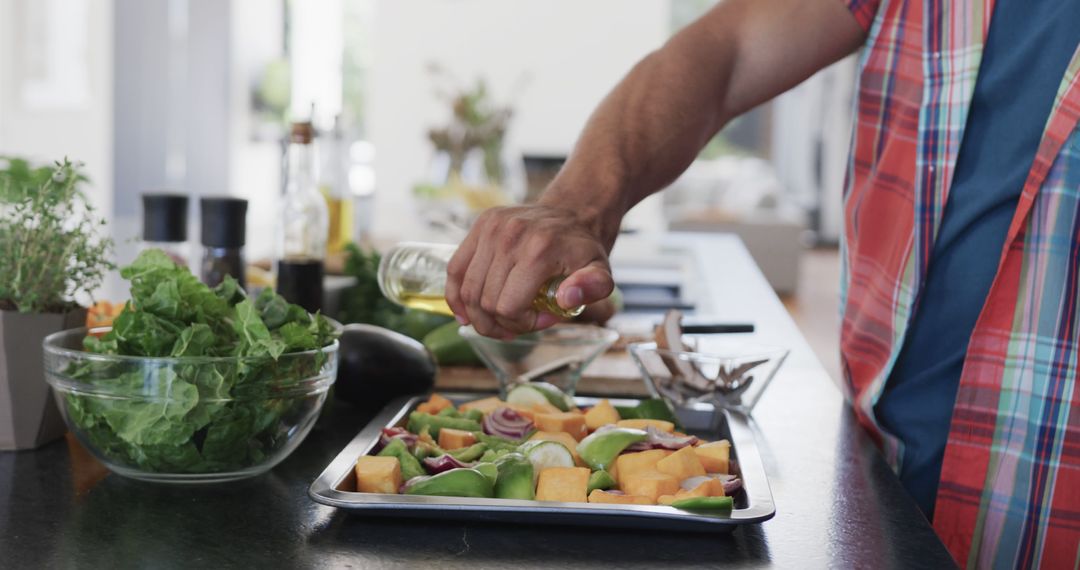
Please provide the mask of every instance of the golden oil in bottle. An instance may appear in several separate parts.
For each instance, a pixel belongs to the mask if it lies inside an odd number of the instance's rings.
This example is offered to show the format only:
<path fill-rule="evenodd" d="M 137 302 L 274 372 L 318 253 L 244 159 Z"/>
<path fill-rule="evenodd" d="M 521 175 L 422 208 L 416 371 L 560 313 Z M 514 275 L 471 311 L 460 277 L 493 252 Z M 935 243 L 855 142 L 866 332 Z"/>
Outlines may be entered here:
<path fill-rule="evenodd" d="M 378 271 L 378 283 L 384 295 L 393 302 L 406 307 L 447 315 L 453 315 L 445 299 L 446 275 L 447 266 L 456 249 L 453 245 L 407 242 L 395 247 L 382 258 Z M 537 310 L 551 313 L 564 318 L 572 318 L 584 311 L 584 306 L 568 310 L 558 306 L 555 295 L 564 277 L 554 277 L 543 284 L 533 302 L 533 307 Z"/>
<path fill-rule="evenodd" d="M 325 187 L 323 191 L 327 204 L 328 218 L 327 252 L 331 254 L 343 251 L 346 245 L 353 240 L 353 203 L 349 198 L 331 194 Z"/>

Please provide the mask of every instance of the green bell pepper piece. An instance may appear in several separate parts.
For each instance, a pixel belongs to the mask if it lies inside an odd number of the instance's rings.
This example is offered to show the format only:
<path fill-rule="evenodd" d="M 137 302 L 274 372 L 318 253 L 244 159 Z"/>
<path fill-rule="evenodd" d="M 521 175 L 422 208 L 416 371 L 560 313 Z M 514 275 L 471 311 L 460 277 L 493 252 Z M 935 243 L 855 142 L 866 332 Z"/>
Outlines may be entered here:
<path fill-rule="evenodd" d="M 664 399 L 648 399 L 640 401 L 638 405 L 632 407 L 622 406 L 615 406 L 621 419 L 650 419 L 663 420 L 671 422 L 676 426 L 676 429 L 682 429 L 669 404 Z"/>
<path fill-rule="evenodd" d="M 456 459 L 466 463 L 475 461 L 482 457 L 488 448 L 486 444 L 482 443 L 477 443 L 468 447 L 447 451 L 447 453 Z"/>
<path fill-rule="evenodd" d="M 496 463 L 498 474 L 494 489 L 495 498 L 533 500 L 535 496 L 535 491 L 533 474 L 534 470 L 533 465 L 521 453 L 510 453 L 500 458 Z"/>
<path fill-rule="evenodd" d="M 488 435 L 478 430 L 474 435 L 478 442 L 485 443 L 489 449 L 496 450 L 516 451 L 523 442 L 522 440 L 514 440 L 498 436 Z"/>
<path fill-rule="evenodd" d="M 617 484 L 616 480 L 612 476 L 608 471 L 602 469 L 593 472 L 588 480 L 587 493 L 591 493 L 595 489 L 605 490 L 614 488 Z"/>
<path fill-rule="evenodd" d="M 446 417 L 458 418 L 462 417 L 461 413 L 453 407 L 448 407 L 441 410 L 436 414 L 437 416 Z"/>
<path fill-rule="evenodd" d="M 395 438 L 390 441 L 377 455 L 395 457 L 400 461 L 402 480 L 407 480 L 413 477 L 426 475 L 426 472 L 421 465 L 418 459 L 409 451 L 407 446 L 401 439 Z"/>
<path fill-rule="evenodd" d="M 733 507 L 733 499 L 729 496 L 721 497 L 693 497 L 674 501 L 671 506 L 679 509 L 688 510 L 726 510 L 730 511 Z"/>
<path fill-rule="evenodd" d="M 578 454 L 582 460 L 594 470 L 605 470 L 611 467 L 615 459 L 624 449 L 637 442 L 644 441 L 647 437 L 646 432 L 642 430 L 629 428 L 615 428 L 593 433 L 582 440 L 577 447 Z"/>
<path fill-rule="evenodd" d="M 439 416 L 421 412 L 414 412 L 410 414 L 407 429 L 413 433 L 420 434 L 425 427 L 428 428 L 431 437 L 437 439 L 439 434 L 440 429 L 445 428 L 458 429 L 464 431 L 476 432 L 481 430 L 480 423 L 475 421 L 464 418 L 456 418 L 444 416 Z"/>
<path fill-rule="evenodd" d="M 479 463 L 471 467 L 474 469 L 482 473 L 491 483 L 493 487 L 496 484 L 498 476 L 498 467 L 493 463 Z"/>
<path fill-rule="evenodd" d="M 481 422 L 484 416 L 483 412 L 477 409 L 471 409 L 460 415 L 460 416 L 477 422 Z"/>
<path fill-rule="evenodd" d="M 493 496 L 493 483 L 487 476 L 477 469 L 469 468 L 457 468 L 417 481 L 405 490 L 405 494 L 463 497 L 476 497 L 489 498 Z"/>

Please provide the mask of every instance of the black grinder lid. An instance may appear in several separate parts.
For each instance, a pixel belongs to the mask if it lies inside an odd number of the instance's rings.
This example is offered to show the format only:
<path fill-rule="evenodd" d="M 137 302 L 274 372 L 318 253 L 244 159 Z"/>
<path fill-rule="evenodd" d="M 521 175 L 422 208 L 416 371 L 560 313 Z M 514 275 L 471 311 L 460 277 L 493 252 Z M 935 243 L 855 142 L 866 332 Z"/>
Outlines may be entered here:
<path fill-rule="evenodd" d="M 186 195 L 167 193 L 147 193 L 142 195 L 143 213 L 143 240 L 149 242 L 183 242 L 187 240 L 188 199 Z"/>
<path fill-rule="evenodd" d="M 204 197 L 200 199 L 201 217 L 201 244 L 208 247 L 239 248 L 245 246 L 247 200 L 238 198 L 224 197 Z"/>

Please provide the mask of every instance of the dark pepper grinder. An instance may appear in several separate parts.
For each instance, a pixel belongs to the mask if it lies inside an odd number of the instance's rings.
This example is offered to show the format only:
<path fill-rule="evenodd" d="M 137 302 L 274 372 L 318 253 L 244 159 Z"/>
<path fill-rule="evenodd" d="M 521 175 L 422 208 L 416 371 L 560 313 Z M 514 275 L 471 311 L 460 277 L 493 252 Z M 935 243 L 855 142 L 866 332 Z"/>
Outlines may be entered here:
<path fill-rule="evenodd" d="M 204 248 L 201 267 L 201 280 L 210 287 L 218 286 L 228 274 L 236 279 L 241 287 L 245 289 L 245 264 L 243 250 L 245 244 L 247 200 L 228 197 L 204 197 L 200 199 L 201 219 L 201 242 Z"/>

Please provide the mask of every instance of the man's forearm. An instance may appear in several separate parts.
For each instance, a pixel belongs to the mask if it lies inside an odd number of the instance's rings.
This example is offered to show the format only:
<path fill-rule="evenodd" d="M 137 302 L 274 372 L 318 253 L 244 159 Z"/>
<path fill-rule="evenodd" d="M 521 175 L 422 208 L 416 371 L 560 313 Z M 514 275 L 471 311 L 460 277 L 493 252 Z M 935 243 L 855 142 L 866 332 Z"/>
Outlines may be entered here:
<path fill-rule="evenodd" d="M 725 122 L 720 104 L 724 82 L 724 61 L 734 59 L 734 53 L 704 54 L 678 35 L 666 46 L 643 59 L 603 101 L 588 122 L 566 165 L 541 199 L 541 203 L 565 207 L 572 204 L 579 217 L 589 222 L 610 248 L 617 234 L 619 221 L 628 210 L 647 196 L 670 183 L 691 163 L 702 147 Z M 728 45 L 719 49 L 734 52 L 734 46 Z"/>
<path fill-rule="evenodd" d="M 842 57 L 861 43 L 863 35 L 839 0 L 728 0 L 672 38 L 667 44 L 641 61 L 603 101 L 588 122 L 567 163 L 539 202 L 573 211 L 611 248 L 623 215 L 642 199 L 668 185 L 688 167 L 700 150 L 729 119 L 786 90 L 826 64 Z"/>

